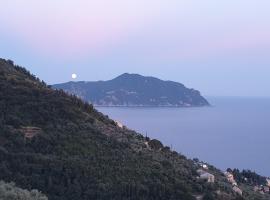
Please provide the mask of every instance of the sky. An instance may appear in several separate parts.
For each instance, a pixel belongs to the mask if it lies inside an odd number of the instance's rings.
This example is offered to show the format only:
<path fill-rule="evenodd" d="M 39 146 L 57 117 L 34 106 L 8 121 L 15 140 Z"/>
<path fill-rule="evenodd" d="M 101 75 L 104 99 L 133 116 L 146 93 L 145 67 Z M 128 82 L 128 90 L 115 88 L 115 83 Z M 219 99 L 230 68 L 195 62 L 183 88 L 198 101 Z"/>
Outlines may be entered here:
<path fill-rule="evenodd" d="M 59 83 L 70 81 L 72 72 L 77 74 L 77 80 L 89 81 L 102 80 L 108 80 L 126 72 L 158 77 L 164 80 L 171 80 L 183 83 L 188 87 L 200 90 L 203 95 L 212 96 L 252 96 L 257 97 L 266 96 L 270 98 L 270 0 L 169 0 L 56 0 L 0 0 L 0 57 L 13 60 L 17 64 L 26 68 L 49 84 Z"/>

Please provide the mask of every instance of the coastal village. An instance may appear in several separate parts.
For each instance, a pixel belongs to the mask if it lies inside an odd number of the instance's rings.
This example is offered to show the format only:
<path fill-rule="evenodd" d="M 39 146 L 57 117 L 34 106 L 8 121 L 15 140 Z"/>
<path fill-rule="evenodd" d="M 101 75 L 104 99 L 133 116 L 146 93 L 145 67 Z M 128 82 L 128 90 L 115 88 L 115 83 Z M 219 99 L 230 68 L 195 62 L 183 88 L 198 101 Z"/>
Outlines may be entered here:
<path fill-rule="evenodd" d="M 209 183 L 214 183 L 215 181 L 215 177 L 213 174 L 209 173 L 209 169 L 207 164 L 201 162 L 197 162 L 197 164 L 199 167 L 198 171 L 197 169 L 198 176 L 199 174 L 199 179 L 207 181 Z M 233 173 L 228 171 L 225 171 L 224 174 L 227 180 L 232 186 L 233 191 L 241 196 L 243 195 L 243 192 L 239 185 L 235 179 Z M 264 185 L 255 185 L 253 188 L 254 191 L 259 193 L 262 194 L 270 194 L 270 178 L 267 178 L 266 180 L 266 184 Z M 244 179 L 247 180 L 247 178 Z"/>
<path fill-rule="evenodd" d="M 266 180 L 266 184 L 264 185 L 257 185 L 253 186 L 253 190 L 256 192 L 259 192 L 261 194 L 270 194 L 270 178 L 267 178 Z M 232 173 L 227 171 L 225 172 L 224 173 L 225 177 L 227 178 L 228 182 L 232 184 L 233 188 L 233 190 L 237 193 L 242 195 L 242 191 L 241 190 L 238 186 L 238 184 L 235 179 Z M 247 181 L 247 178 L 243 179 L 246 181 Z"/>
<path fill-rule="evenodd" d="M 198 176 L 199 174 L 198 179 L 199 179 L 203 180 L 209 183 L 215 183 L 215 175 L 211 174 L 209 169 L 208 164 L 196 160 L 195 162 L 197 165 L 199 169 L 197 170 Z M 238 194 L 238 195 L 243 196 L 243 192 L 239 185 L 235 179 L 233 173 L 230 171 L 228 170 L 224 172 L 224 176 L 225 176 L 227 180 L 232 186 L 233 191 Z M 270 194 L 270 178 L 266 178 L 266 184 L 264 185 L 256 185 L 253 187 L 253 191 L 262 194 Z M 124 128 L 125 127 L 121 122 L 117 121 L 115 121 L 116 125 L 120 128 Z M 148 142 L 145 142 L 145 145 L 150 149 Z M 244 179 L 247 181 L 247 178 Z"/>
<path fill-rule="evenodd" d="M 215 183 L 215 175 L 210 173 L 209 167 L 208 164 L 205 163 L 198 160 L 194 160 L 198 167 L 197 171 L 196 171 L 199 176 L 197 178 L 201 180 L 203 180 L 209 183 Z M 241 196 L 243 196 L 243 191 L 240 187 L 235 178 L 232 171 L 228 170 L 224 172 L 223 173 L 227 181 L 231 184 L 233 191 L 237 194 Z M 253 185 L 253 191 L 256 192 L 257 192 L 263 195 L 266 194 L 270 194 L 270 178 L 266 178 L 266 184 L 264 185 Z M 116 125 L 120 128 L 123 129 L 125 126 L 119 121 L 115 121 Z M 152 149 L 151 148 L 148 142 L 145 142 L 146 147 L 150 149 Z M 245 176 L 244 180 L 247 181 L 247 179 Z M 201 198 L 199 195 L 197 199 L 199 199 Z M 161 150 L 161 149 L 162 148 L 158 149 Z"/>

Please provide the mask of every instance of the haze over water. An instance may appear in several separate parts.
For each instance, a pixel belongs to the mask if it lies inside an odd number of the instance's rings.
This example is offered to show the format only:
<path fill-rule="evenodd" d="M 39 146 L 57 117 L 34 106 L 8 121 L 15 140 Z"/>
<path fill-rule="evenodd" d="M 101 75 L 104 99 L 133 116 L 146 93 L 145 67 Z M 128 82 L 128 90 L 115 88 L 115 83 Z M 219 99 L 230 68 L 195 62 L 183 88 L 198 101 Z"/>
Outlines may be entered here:
<path fill-rule="evenodd" d="M 270 161 L 269 157 L 270 125 L 269 121 L 270 117 L 270 98 L 229 98 L 222 97 L 217 98 L 208 98 L 213 107 L 191 108 L 100 108 L 97 109 L 108 115 L 112 118 L 121 122 L 125 125 L 145 135 L 146 133 L 149 137 L 161 140 L 165 145 L 172 146 L 174 150 L 180 152 L 190 158 L 198 158 L 224 170 L 228 168 L 251 169 L 262 175 L 270 176 Z"/>

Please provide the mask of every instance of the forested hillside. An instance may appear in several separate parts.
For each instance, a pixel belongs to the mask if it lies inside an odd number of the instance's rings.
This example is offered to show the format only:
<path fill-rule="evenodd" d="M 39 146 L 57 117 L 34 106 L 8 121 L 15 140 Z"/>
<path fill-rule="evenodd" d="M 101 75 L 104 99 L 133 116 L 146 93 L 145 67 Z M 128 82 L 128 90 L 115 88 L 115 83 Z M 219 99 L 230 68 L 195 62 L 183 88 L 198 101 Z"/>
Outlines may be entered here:
<path fill-rule="evenodd" d="M 204 199 L 243 199 L 233 191 L 232 187 L 226 180 L 222 172 L 211 166 L 209 168 L 209 173 L 215 174 L 215 182 L 212 183 L 199 179 L 197 171 L 200 167 L 197 162 L 188 159 L 179 153 L 171 151 L 169 147 L 164 147 L 158 140 L 152 140 L 126 128 L 121 128 L 112 120 L 95 110 L 92 105 L 86 103 L 74 96 L 69 95 L 62 91 L 52 89 L 21 67 L 14 65 L 12 61 L 0 60 L 0 179 L 9 182 L 13 181 L 20 187 L 30 190 L 34 188 L 47 195 L 50 200 L 71 200 L 78 199 L 82 200 L 95 199 L 163 200 L 168 199 L 192 200 L 200 197 Z"/>

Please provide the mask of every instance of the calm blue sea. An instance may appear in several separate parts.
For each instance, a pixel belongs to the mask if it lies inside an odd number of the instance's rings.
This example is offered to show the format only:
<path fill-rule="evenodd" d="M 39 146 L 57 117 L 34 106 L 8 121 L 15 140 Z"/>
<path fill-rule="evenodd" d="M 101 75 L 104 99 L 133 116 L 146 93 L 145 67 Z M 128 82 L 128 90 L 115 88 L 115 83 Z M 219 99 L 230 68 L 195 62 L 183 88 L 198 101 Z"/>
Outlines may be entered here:
<path fill-rule="evenodd" d="M 121 122 L 128 127 L 152 138 L 156 138 L 163 142 L 164 145 L 172 146 L 174 150 L 180 152 L 190 158 L 198 158 L 214 165 L 223 170 L 229 167 L 243 169 L 251 169 L 263 175 L 270 176 L 270 98 L 251 98 L 220 97 L 216 98 L 207 98 L 213 106 L 198 108 L 103 108 L 98 108 L 98 110 L 116 120 Z"/>

